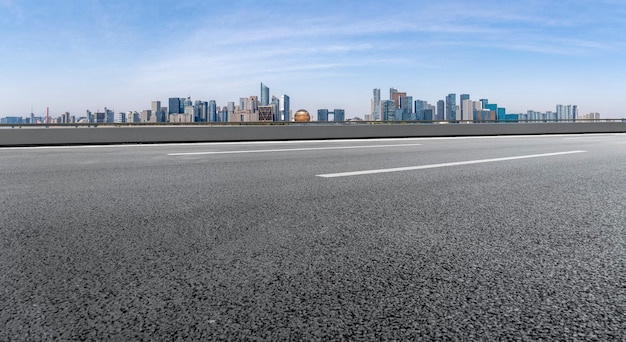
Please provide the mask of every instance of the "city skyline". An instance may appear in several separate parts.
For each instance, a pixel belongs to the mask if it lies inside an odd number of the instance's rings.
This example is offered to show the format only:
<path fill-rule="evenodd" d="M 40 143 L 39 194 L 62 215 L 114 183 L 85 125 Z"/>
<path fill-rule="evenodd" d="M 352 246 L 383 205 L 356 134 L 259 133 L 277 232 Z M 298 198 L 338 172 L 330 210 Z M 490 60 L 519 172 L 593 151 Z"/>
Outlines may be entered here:
<path fill-rule="evenodd" d="M 346 117 L 362 117 L 371 111 L 372 88 L 394 87 L 433 104 L 452 93 L 493 99 L 513 113 L 555 110 L 555 104 L 576 103 L 583 112 L 600 112 L 603 118 L 626 118 L 626 100 L 621 94 L 624 88 L 624 41 L 626 5 L 615 1 L 570 1 L 565 4 L 554 1 L 521 1 L 517 3 L 444 1 L 435 3 L 402 1 L 349 3 L 318 1 L 292 3 L 288 1 L 211 3 L 198 1 L 132 2 L 113 1 L 34 3 L 0 0 L 0 8 L 7 14 L 0 19 L 0 29 L 3 35 L 0 69 L 0 116 L 26 116 L 31 110 L 40 116 L 48 106 L 56 116 L 66 112 L 79 116 L 87 110 L 109 107 L 119 111 L 146 109 L 155 98 L 163 102 L 173 96 L 215 101 L 223 106 L 251 94 L 259 95 L 259 83 L 269 84 L 274 95 L 289 94 L 292 109 L 305 108 L 314 114 L 318 108 L 345 108 Z"/>
<path fill-rule="evenodd" d="M 60 115 L 50 114 L 47 107 L 45 116 L 32 113 L 26 116 L 16 116 L 0 117 L 0 124 L 101 123 L 162 123 L 243 122 L 292 121 L 292 110 L 290 106 L 290 98 L 286 93 L 279 97 L 272 95 L 269 103 L 270 87 L 260 82 L 260 96 L 254 95 L 239 98 L 238 105 L 232 100 L 224 106 L 218 106 L 215 100 L 193 100 L 189 97 L 184 98 L 170 97 L 167 102 L 168 106 L 162 106 L 160 100 L 151 101 L 150 109 L 117 112 L 105 106 L 103 111 L 99 110 L 93 112 L 87 109 L 82 117 L 66 112 Z M 457 122 L 462 121 L 485 122 L 491 121 L 506 122 L 572 122 L 578 120 L 599 120 L 601 115 L 597 112 L 580 113 L 577 105 L 556 105 L 556 111 L 542 111 L 528 110 L 524 113 L 515 113 L 507 112 L 506 107 L 490 101 L 486 98 L 472 99 L 470 94 L 460 94 L 457 101 L 457 94 L 449 93 L 444 100 L 438 100 L 436 105 L 420 99 L 413 100 L 412 96 L 391 86 L 388 99 L 381 98 L 381 88 L 373 88 L 370 113 L 353 119 L 369 121 L 442 121 Z M 352 120 L 345 113 L 345 109 L 330 109 L 318 108 L 316 117 L 311 117 L 312 121 L 341 121 Z"/>

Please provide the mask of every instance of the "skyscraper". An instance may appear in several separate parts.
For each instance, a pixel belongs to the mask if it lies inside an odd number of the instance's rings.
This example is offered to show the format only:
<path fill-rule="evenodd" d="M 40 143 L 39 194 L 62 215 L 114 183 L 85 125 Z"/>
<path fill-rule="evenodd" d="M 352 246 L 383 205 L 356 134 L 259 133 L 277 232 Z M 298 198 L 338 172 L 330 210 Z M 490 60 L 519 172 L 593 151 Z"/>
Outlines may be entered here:
<path fill-rule="evenodd" d="M 166 122 L 166 114 L 161 106 L 161 102 L 159 101 L 152 101 L 151 106 L 152 115 L 156 117 L 156 122 Z"/>
<path fill-rule="evenodd" d="M 208 106 L 208 117 L 209 121 L 214 122 L 218 121 L 217 113 L 216 102 L 215 100 L 210 100 Z"/>
<path fill-rule="evenodd" d="M 401 119 L 404 120 L 415 120 L 414 114 L 413 111 L 413 100 L 412 96 L 402 96 L 398 99 L 400 104 L 399 108 L 401 111 L 402 115 Z"/>
<path fill-rule="evenodd" d="M 161 102 L 159 101 L 152 101 L 151 105 L 151 109 L 153 113 L 156 113 L 161 111 Z"/>
<path fill-rule="evenodd" d="M 456 105 L 456 94 L 452 93 L 450 93 L 446 98 L 446 120 L 457 120 Z"/>
<path fill-rule="evenodd" d="M 282 115 L 284 121 L 287 122 L 291 121 L 290 114 L 290 97 L 285 94 L 281 96 L 280 106 Z"/>
<path fill-rule="evenodd" d="M 273 108 L 273 121 L 278 122 L 276 121 L 281 121 L 280 105 L 280 101 L 276 96 L 272 96 L 272 99 L 271 104 Z"/>
<path fill-rule="evenodd" d="M 389 100 L 393 100 L 394 96 L 394 94 L 398 91 L 397 88 L 393 87 L 391 87 L 390 90 Z"/>
<path fill-rule="evenodd" d="M 169 98 L 168 103 L 168 114 L 175 114 L 180 113 L 180 99 L 178 98 Z"/>
<path fill-rule="evenodd" d="M 430 119 L 426 119 L 423 112 L 426 108 L 424 107 L 427 105 L 427 101 L 417 100 L 415 100 L 414 104 L 414 108 L 416 120 L 432 120 L 432 114 Z"/>
<path fill-rule="evenodd" d="M 179 113 L 186 113 L 187 111 L 187 107 L 193 107 L 193 103 L 190 97 L 188 95 L 188 97 L 183 99 L 183 98 L 180 99 L 182 104 L 181 108 Z"/>
<path fill-rule="evenodd" d="M 460 120 L 472 120 L 472 119 L 468 117 L 473 116 L 470 112 L 466 113 L 463 106 L 464 101 L 470 99 L 470 95 L 468 94 L 461 94 L 459 99 L 460 107 Z"/>
<path fill-rule="evenodd" d="M 317 116 L 317 121 L 328 121 L 328 116 L 329 112 L 328 109 L 318 109 Z"/>
<path fill-rule="evenodd" d="M 195 101 L 194 106 L 194 122 L 205 122 L 209 121 L 208 118 L 208 102 L 202 101 Z"/>
<path fill-rule="evenodd" d="M 481 103 L 481 108 L 487 108 L 488 102 L 489 104 L 488 99 L 481 99 L 479 100 Z"/>
<path fill-rule="evenodd" d="M 256 113 L 258 110 L 259 103 L 258 98 L 257 96 L 251 96 L 247 99 L 246 106 L 246 110 L 248 110 L 252 113 Z"/>
<path fill-rule="evenodd" d="M 109 123 L 113 123 L 115 120 L 115 115 L 114 111 L 105 107 L 104 109 L 106 117 L 106 121 L 105 122 Z"/>
<path fill-rule="evenodd" d="M 435 120 L 441 121 L 445 119 L 445 104 L 444 100 L 439 100 L 437 103 L 437 111 Z"/>
<path fill-rule="evenodd" d="M 557 121 L 563 121 L 565 118 L 565 108 L 563 105 L 559 104 L 557 104 L 556 107 L 556 111 Z"/>
<path fill-rule="evenodd" d="M 334 112 L 334 121 L 345 121 L 345 111 L 342 109 L 334 109 L 333 114 Z"/>
<path fill-rule="evenodd" d="M 408 93 L 404 92 L 400 92 L 396 91 L 393 95 L 392 99 L 390 99 L 394 101 L 395 108 L 398 109 L 400 108 L 400 98 L 402 97 L 406 97 Z"/>
<path fill-rule="evenodd" d="M 374 90 L 373 88 L 373 97 L 371 101 L 371 117 L 373 121 L 380 121 L 381 119 L 381 95 L 380 90 L 379 88 L 375 88 Z"/>
<path fill-rule="evenodd" d="M 395 113 L 395 106 L 394 101 L 390 100 L 386 100 L 381 102 L 382 121 L 392 121 L 396 120 Z"/>
<path fill-rule="evenodd" d="M 474 103 L 469 99 L 463 99 L 461 103 L 461 120 L 474 120 L 473 114 L 474 110 Z"/>
<path fill-rule="evenodd" d="M 261 106 L 265 106 L 269 105 L 269 100 L 270 102 L 269 95 L 269 88 L 262 83 L 261 83 L 260 87 L 261 91 L 260 92 L 260 96 Z"/>

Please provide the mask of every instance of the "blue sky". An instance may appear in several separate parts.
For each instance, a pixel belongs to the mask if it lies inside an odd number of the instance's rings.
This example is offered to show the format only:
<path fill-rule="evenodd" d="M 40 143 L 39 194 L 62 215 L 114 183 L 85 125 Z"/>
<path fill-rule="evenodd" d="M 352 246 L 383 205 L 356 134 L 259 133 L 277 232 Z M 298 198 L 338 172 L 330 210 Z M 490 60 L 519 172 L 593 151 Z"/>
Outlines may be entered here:
<path fill-rule="evenodd" d="M 392 86 L 418 99 L 434 103 L 450 93 L 469 93 L 472 99 L 486 98 L 514 112 L 555 110 L 555 104 L 577 104 L 581 113 L 600 112 L 603 117 L 626 118 L 626 2 L 619 0 L 573 1 L 495 1 L 487 0 L 465 1 L 367 1 L 258 1 L 76 0 L 70 1 L 0 0 L 0 116 L 26 116 L 33 107 L 35 114 L 43 114 L 48 106 L 54 116 L 67 111 L 78 116 L 106 107 L 119 111 L 148 109 L 152 100 L 160 100 L 166 106 L 167 98 L 191 96 L 192 100 L 216 100 L 219 106 L 252 95 L 259 95 L 259 83 L 264 82 L 275 96 L 289 94 L 293 109 L 344 108 L 348 118 L 369 113 L 373 88 L 380 88 L 384 99 Z"/>

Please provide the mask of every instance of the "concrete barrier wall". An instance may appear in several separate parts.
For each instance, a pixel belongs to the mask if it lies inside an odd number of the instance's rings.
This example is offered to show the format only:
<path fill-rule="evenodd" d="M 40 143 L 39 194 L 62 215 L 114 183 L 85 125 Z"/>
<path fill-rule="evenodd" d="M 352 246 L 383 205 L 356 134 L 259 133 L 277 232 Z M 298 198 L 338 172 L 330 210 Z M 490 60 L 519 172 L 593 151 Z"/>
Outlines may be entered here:
<path fill-rule="evenodd" d="M 319 125 L 311 124 L 279 126 L 126 126 L 72 127 L 29 127 L 25 126 L 12 128 L 8 127 L 0 129 L 0 146 L 26 146 L 49 145 L 146 143 L 206 142 L 288 140 L 337 139 L 360 138 L 434 137 L 457 136 L 512 135 L 600 133 L 619 133 L 626 132 L 626 122 L 603 122 L 601 123 L 532 123 L 472 124 L 353 124 Z"/>

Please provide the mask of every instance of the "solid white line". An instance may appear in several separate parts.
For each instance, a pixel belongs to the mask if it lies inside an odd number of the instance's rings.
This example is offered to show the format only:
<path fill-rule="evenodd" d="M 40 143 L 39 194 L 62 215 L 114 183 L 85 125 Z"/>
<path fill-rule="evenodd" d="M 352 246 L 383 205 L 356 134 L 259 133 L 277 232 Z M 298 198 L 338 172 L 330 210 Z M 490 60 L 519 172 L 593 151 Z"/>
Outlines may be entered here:
<path fill-rule="evenodd" d="M 523 159 L 545 157 L 562 155 L 587 152 L 580 150 L 575 151 L 571 151 L 551 153 L 518 156 L 499 158 L 486 159 L 444 163 L 416 166 L 369 170 L 348 172 L 325 174 L 319 174 L 318 177 L 331 178 L 353 176 L 382 173 L 406 171 L 426 169 L 473 164 L 494 162 L 503 161 Z"/>
<path fill-rule="evenodd" d="M 296 144 L 319 143 L 367 142 L 398 141 L 427 141 L 450 140 L 465 140 L 488 139 L 509 139 L 526 138 L 530 139 L 537 138 L 555 138 L 570 137 L 574 134 L 557 134 L 553 135 L 522 135 L 500 136 L 477 136 L 455 137 L 432 137 L 410 138 L 382 138 L 360 139 L 338 139 L 316 140 L 267 141 L 228 142 L 213 142 L 169 143 L 145 144 L 117 144 L 95 145 L 48 146 L 5 147 L 0 147 L 0 151 L 15 150 L 37 150 L 60 149 L 86 149 L 109 148 L 149 148 L 162 147 L 185 146 L 208 146 L 231 145 L 245 145 Z M 589 134 L 590 136 L 595 134 Z"/>
<path fill-rule="evenodd" d="M 168 154 L 168 156 L 176 156 L 199 155 L 231 154 L 255 153 L 278 152 L 308 151 L 319 150 L 327 150 L 350 149 L 373 148 L 396 147 L 421 146 L 423 144 L 393 144 L 391 145 L 380 145 L 358 146 L 344 146 L 330 147 L 308 148 L 277 149 L 251 150 L 222 151 L 204 152 L 195 152 L 173 153 Z"/>

